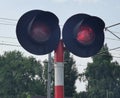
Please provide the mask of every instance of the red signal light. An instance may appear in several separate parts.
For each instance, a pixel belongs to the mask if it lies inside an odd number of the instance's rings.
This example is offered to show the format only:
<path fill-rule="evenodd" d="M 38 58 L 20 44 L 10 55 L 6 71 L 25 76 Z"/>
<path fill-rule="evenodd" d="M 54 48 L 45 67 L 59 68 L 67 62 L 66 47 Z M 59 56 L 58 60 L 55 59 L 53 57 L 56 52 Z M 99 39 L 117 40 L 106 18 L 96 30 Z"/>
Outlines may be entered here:
<path fill-rule="evenodd" d="M 77 14 L 72 16 L 65 22 L 62 33 L 63 41 L 67 49 L 74 54 L 80 57 L 89 57 L 94 55 L 99 52 L 99 51 L 103 45 L 104 41 L 104 31 L 105 25 L 104 21 L 100 18 L 95 16 L 91 16 L 87 14 Z"/>
<path fill-rule="evenodd" d="M 92 43 L 93 42 L 95 38 L 95 34 L 92 28 L 88 26 L 80 26 L 78 30 L 78 32 L 76 36 L 77 41 L 82 44 L 84 45 L 88 45 Z"/>

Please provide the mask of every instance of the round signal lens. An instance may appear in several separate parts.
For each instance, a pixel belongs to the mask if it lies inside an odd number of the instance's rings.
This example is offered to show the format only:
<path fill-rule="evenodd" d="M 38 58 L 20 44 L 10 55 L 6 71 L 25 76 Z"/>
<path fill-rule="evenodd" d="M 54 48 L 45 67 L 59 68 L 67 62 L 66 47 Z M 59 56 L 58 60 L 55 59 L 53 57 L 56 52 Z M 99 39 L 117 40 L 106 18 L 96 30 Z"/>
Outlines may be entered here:
<path fill-rule="evenodd" d="M 77 32 L 76 38 L 78 42 L 84 45 L 88 45 L 92 43 L 93 42 L 95 38 L 95 34 L 93 30 L 93 29 L 88 26 L 80 26 L 79 30 L 78 28 L 78 34 Z"/>
<path fill-rule="evenodd" d="M 34 23 L 31 27 L 29 34 L 33 41 L 34 40 L 35 42 L 39 42 L 38 43 L 47 41 L 50 37 L 50 28 L 45 24 Z"/>

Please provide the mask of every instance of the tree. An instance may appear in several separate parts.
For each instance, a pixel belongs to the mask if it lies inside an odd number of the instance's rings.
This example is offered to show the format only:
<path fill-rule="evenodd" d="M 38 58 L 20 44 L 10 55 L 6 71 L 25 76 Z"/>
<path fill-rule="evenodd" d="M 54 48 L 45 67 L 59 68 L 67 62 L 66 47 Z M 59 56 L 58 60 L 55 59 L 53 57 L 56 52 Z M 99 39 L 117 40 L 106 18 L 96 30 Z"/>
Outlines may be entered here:
<path fill-rule="evenodd" d="M 92 63 L 88 63 L 88 65 L 85 72 L 79 76 L 82 77 L 79 79 L 86 79 L 87 82 L 88 80 L 87 90 L 89 97 L 90 98 L 120 98 L 120 92 L 119 94 L 120 90 L 120 65 L 116 62 L 112 62 L 112 58 L 113 59 L 110 53 L 109 53 L 107 45 L 105 45 L 98 54 L 92 57 L 93 62 Z"/>
<path fill-rule="evenodd" d="M 75 88 L 76 90 L 75 84 L 76 80 L 78 77 L 78 72 L 76 67 L 75 62 L 72 56 L 70 56 L 70 53 L 67 49 L 64 54 L 64 86 L 65 96 L 69 97 L 73 97 L 73 96 L 75 93 Z"/>
<path fill-rule="evenodd" d="M 84 92 L 76 93 L 74 96 L 74 98 L 88 98 L 88 96 L 87 92 L 83 91 Z"/>
<path fill-rule="evenodd" d="M 21 52 L 16 51 L 12 51 L 14 52 L 6 52 L 2 55 L 0 57 L 0 89 L 0 98 L 2 95 L 2 98 L 26 98 L 27 95 L 44 95 L 45 93 L 45 86 L 43 76 L 43 68 L 40 62 L 35 60 L 35 58 L 31 57 L 24 57 Z"/>

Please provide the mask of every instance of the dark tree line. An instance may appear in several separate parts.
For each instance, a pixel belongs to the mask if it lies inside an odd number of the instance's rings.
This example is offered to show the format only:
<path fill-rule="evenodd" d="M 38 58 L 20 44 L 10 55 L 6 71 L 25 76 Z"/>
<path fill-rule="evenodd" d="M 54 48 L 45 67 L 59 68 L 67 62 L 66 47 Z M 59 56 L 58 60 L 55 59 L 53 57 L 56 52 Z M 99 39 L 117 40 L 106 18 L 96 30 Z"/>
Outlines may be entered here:
<path fill-rule="evenodd" d="M 2 54 L 0 57 L 0 96 L 2 96 L 2 98 L 23 98 L 30 95 L 40 94 L 45 95 L 45 85 L 44 80 L 42 75 L 43 71 L 43 68 L 40 62 L 35 60 L 35 58 L 31 57 L 24 57 L 21 52 L 16 51 L 12 51 L 14 52 L 5 52 L 3 56 Z"/>
<path fill-rule="evenodd" d="M 47 72 L 48 62 L 46 59 L 43 63 L 43 64 L 39 61 L 32 57 L 25 57 L 21 52 L 17 51 L 13 51 L 11 52 L 6 52 L 2 55 L 0 55 L 0 97 L 5 98 L 30 98 L 30 96 L 39 95 L 46 96 L 47 88 Z M 65 91 L 65 96 L 69 96 L 71 97 L 74 95 L 75 91 L 75 80 L 77 79 L 78 75 L 78 73 L 76 67 L 75 62 L 68 51 L 66 51 L 65 54 Z M 54 68 L 52 71 L 52 95 L 54 95 Z"/>
<path fill-rule="evenodd" d="M 80 74 L 79 75 L 80 81 L 84 80 L 88 82 L 85 92 L 76 93 L 75 88 L 76 90 L 75 83 L 76 79 L 78 78 L 78 74 L 75 62 L 69 51 L 65 51 L 64 56 L 64 73 L 65 96 L 69 97 L 80 98 L 119 98 L 120 96 L 120 66 L 117 61 L 113 61 L 113 58 L 108 49 L 107 45 L 105 45 L 98 54 L 92 57 L 93 62 L 92 63 L 88 63 L 87 67 L 84 73 Z M 2 55 L 0 55 L 0 97 L 5 98 L 30 98 L 30 96 L 39 95 L 46 96 L 46 92 L 47 86 L 46 87 L 47 81 L 47 73 L 48 61 L 46 60 L 42 63 L 34 58 L 32 57 L 24 57 L 22 53 L 17 51 L 12 51 L 14 52 L 6 52 Z M 51 75 L 52 73 L 52 82 L 51 86 L 52 90 L 52 94 L 54 97 L 54 70 L 53 68 Z"/>
<path fill-rule="evenodd" d="M 76 94 L 77 97 L 75 98 L 81 98 L 81 97 L 81 96 L 85 95 L 85 97 L 82 97 L 82 98 L 120 98 L 120 65 L 115 60 L 113 63 L 113 58 L 109 51 L 108 52 L 108 48 L 107 45 L 105 45 L 98 54 L 92 57 L 93 62 L 92 63 L 88 63 L 87 67 L 84 73 L 82 74 L 80 74 L 80 80 L 83 80 L 88 82 L 88 84 L 86 88 L 86 92 L 82 93 Z"/>

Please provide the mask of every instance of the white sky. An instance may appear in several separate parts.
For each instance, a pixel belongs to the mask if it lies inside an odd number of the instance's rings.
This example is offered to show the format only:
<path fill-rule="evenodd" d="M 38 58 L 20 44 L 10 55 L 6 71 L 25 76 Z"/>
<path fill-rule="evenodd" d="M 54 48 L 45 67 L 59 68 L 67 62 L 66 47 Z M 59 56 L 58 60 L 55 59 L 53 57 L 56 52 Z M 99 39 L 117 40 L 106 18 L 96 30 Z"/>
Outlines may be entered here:
<path fill-rule="evenodd" d="M 0 18 L 6 18 L 18 20 L 24 13 L 30 10 L 37 9 L 48 11 L 50 11 L 57 15 L 59 19 L 60 25 L 64 25 L 65 21 L 70 17 L 75 14 L 82 13 L 91 14 L 89 15 L 97 16 L 101 18 L 105 21 L 106 26 L 108 26 L 120 22 L 120 0 L 10 0 L 0 0 Z M 8 37 L 16 38 L 15 30 L 17 21 L 7 21 L 0 19 L 0 38 L 0 43 L 4 43 L 20 45 L 16 39 L 5 38 L 1 37 L 1 36 Z M 120 39 L 118 39 L 108 32 L 105 32 L 105 42 L 108 45 L 109 49 L 114 49 L 112 48 L 120 47 Z M 86 64 L 92 59 L 88 58 L 82 58 L 74 56 L 74 57 L 76 61 L 79 72 L 83 72 L 86 67 Z M 2 55 L 4 51 L 14 50 L 18 50 L 22 51 L 25 55 L 28 55 L 33 56 L 33 55 L 29 53 L 26 51 L 21 47 L 16 47 L 10 46 L 0 45 L 0 52 Z M 76 84 L 77 86 L 77 92 L 85 90 L 85 83 L 79 83 L 79 81 L 78 80 Z M 120 25 L 116 26 L 109 29 L 115 32 L 119 32 L 119 33 L 114 33 L 120 37 L 120 30 Z M 110 52 L 115 56 L 120 57 L 120 49 L 118 49 L 116 50 Z M 43 60 L 43 59 L 47 58 L 47 54 L 46 56 L 36 56 L 34 55 L 37 59 Z M 115 61 L 116 59 L 119 63 L 120 62 L 120 58 L 114 58 Z M 13 24 L 11 25 L 5 25 L 1 24 L 2 23 L 9 24 Z M 108 38 L 112 38 L 113 39 L 108 39 Z"/>

